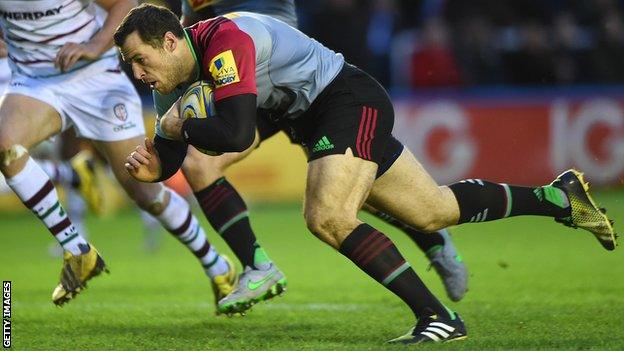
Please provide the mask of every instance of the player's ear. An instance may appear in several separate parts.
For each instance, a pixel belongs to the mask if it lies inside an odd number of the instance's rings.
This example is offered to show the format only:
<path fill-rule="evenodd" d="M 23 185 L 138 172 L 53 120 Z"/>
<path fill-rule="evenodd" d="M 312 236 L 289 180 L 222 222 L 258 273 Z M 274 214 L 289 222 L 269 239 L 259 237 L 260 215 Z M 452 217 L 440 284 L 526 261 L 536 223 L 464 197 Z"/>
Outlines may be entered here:
<path fill-rule="evenodd" d="M 178 39 L 172 32 L 168 31 L 167 31 L 164 36 L 164 40 L 163 47 L 166 51 L 173 52 L 176 48 L 178 43 Z"/>

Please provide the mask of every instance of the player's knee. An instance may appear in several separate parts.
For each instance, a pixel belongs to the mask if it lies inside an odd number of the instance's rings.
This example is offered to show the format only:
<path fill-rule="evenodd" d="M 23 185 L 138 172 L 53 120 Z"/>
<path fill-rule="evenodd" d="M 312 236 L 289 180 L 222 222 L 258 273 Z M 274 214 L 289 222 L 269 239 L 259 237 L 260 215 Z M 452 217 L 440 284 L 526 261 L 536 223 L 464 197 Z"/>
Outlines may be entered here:
<path fill-rule="evenodd" d="M 135 203 L 141 209 L 155 216 L 159 215 L 165 209 L 169 197 L 167 194 L 166 188 L 160 184 L 144 183 L 139 182 L 129 179 L 127 182 L 123 182 L 122 184 L 128 195 Z"/>
<path fill-rule="evenodd" d="M 135 200 L 141 209 L 155 216 L 160 215 L 165 209 L 170 199 L 170 195 L 165 187 L 161 187 L 161 191 L 156 194 L 146 194 L 139 199 Z M 141 203 L 138 202 L 141 201 Z"/>
<path fill-rule="evenodd" d="M 192 157 L 187 156 L 184 161 L 182 166 L 182 170 L 185 175 L 191 177 L 202 177 L 210 175 L 214 173 L 223 174 L 223 166 L 213 157 L 199 156 L 192 154 Z"/>
<path fill-rule="evenodd" d="M 348 211 L 332 210 L 324 210 L 320 211 L 318 209 L 306 209 L 304 212 L 304 216 L 308 229 L 315 235 L 332 246 L 338 247 L 343 237 L 347 235 L 356 225 L 357 221 L 355 215 L 353 216 L 347 215 Z"/>
<path fill-rule="evenodd" d="M 419 230 L 425 232 L 434 232 L 449 226 L 448 220 L 445 212 L 438 209 L 433 209 L 427 213 L 421 215 L 416 221 L 415 227 Z"/>
<path fill-rule="evenodd" d="M 9 138 L 3 138 L 0 134 L 0 168 L 3 169 L 11 165 L 12 163 L 28 153 L 27 149 L 23 146 L 15 143 Z"/>

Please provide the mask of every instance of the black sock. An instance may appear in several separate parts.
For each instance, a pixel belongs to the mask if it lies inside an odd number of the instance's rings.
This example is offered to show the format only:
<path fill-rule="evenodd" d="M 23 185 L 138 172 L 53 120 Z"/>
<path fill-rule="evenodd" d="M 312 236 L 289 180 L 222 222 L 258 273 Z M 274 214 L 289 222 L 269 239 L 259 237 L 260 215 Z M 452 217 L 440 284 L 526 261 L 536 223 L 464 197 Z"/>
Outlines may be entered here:
<path fill-rule="evenodd" d="M 559 189 L 550 185 L 538 187 L 525 187 L 494 183 L 477 179 L 467 179 L 449 186 L 456 198 L 460 209 L 460 218 L 458 223 L 489 221 L 512 216 L 525 215 L 535 215 L 559 218 L 570 216 L 570 206 L 566 195 Z"/>
<path fill-rule="evenodd" d="M 195 195 L 206 217 L 214 229 L 220 234 L 243 265 L 256 268 L 257 261 L 262 262 L 268 259 L 261 247 L 257 244 L 255 235 L 250 225 L 247 207 L 244 201 L 233 186 L 224 178 L 220 178 L 208 187 L 195 193 Z"/>
<path fill-rule="evenodd" d="M 353 262 L 368 275 L 383 285 L 404 301 L 412 310 L 417 318 L 438 315 L 445 318 L 451 318 L 448 311 L 427 288 L 407 262 L 390 239 L 383 234 L 367 224 L 361 224 L 345 238 L 340 247 L 339 251 Z"/>
<path fill-rule="evenodd" d="M 433 248 L 437 246 L 444 245 L 444 238 L 439 232 L 427 233 L 421 232 L 401 222 L 395 218 L 381 211 L 376 210 L 369 212 L 372 214 L 386 222 L 398 228 L 408 235 L 421 250 L 426 253 Z"/>

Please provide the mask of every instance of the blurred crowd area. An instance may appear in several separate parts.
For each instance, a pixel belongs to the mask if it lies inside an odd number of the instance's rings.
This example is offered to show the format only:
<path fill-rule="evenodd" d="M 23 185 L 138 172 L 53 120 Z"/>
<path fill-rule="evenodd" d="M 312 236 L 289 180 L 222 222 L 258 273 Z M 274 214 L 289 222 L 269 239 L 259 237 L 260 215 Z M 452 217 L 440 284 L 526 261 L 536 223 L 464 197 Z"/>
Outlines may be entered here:
<path fill-rule="evenodd" d="M 322 1 L 298 1 L 302 29 L 330 47 L 345 54 L 348 60 L 370 72 L 386 86 L 410 88 L 499 84 L 526 85 L 550 85 L 624 83 L 624 1 L 603 0 L 322 0 Z"/>
<path fill-rule="evenodd" d="M 542 85 L 609 84 L 624 83 L 624 1 L 612 0 L 312 0 L 296 0 L 301 30 L 336 51 L 343 53 L 348 61 L 366 70 L 388 88 L 455 87 L 504 84 L 511 85 Z M 179 12 L 179 1 L 166 1 L 175 10 Z"/>

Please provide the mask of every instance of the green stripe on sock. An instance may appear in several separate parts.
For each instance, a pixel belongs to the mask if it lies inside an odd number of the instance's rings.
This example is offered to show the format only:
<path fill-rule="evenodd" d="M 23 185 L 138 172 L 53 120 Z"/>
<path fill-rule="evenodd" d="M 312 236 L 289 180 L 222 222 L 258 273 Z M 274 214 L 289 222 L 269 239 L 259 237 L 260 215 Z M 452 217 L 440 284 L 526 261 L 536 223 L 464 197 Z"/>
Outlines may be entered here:
<path fill-rule="evenodd" d="M 387 277 L 381 283 L 385 286 L 392 282 L 393 280 L 410 267 L 410 263 L 406 262 L 396 269 Z"/>
<path fill-rule="evenodd" d="M 435 245 L 426 251 L 426 256 L 429 256 L 443 249 L 444 245 Z"/>
<path fill-rule="evenodd" d="M 254 244 L 254 265 L 258 266 L 257 265 L 268 262 L 271 262 L 266 252 L 259 244 L 255 243 Z"/>
<path fill-rule="evenodd" d="M 198 235 L 200 228 L 199 224 L 198 224 L 196 229 L 193 235 L 190 239 L 186 240 L 181 239 L 182 242 L 186 244 L 189 244 L 195 240 Z"/>
<path fill-rule="evenodd" d="M 512 195 L 509 187 L 507 184 L 503 183 L 504 184 L 500 184 L 504 187 L 506 193 L 506 197 L 507 201 L 506 206 L 506 210 L 503 218 L 505 218 L 509 216 L 512 208 Z"/>
<path fill-rule="evenodd" d="M 219 255 L 215 255 L 215 257 L 211 262 L 207 264 L 203 264 L 203 266 L 205 269 L 209 269 L 218 262 L 219 257 L 220 257 Z"/>
<path fill-rule="evenodd" d="M 546 185 L 541 187 L 544 193 L 545 199 L 553 204 L 562 208 L 565 208 L 569 206 L 569 203 L 565 197 L 564 193 L 561 189 L 554 187 L 550 185 Z"/>
<path fill-rule="evenodd" d="M 77 237 L 79 236 L 77 235 L 79 234 L 75 233 L 74 234 L 70 236 L 64 240 L 59 242 L 60 245 L 62 246 L 68 243 Z"/>
<path fill-rule="evenodd" d="M 451 320 L 455 320 L 456 319 L 456 315 L 455 312 L 454 312 L 447 307 L 445 305 L 444 307 L 447 311 L 449 315 L 451 318 Z"/>
<path fill-rule="evenodd" d="M 43 220 L 60 206 L 60 203 L 58 201 L 47 211 L 42 215 L 38 217 L 42 220 Z"/>
<path fill-rule="evenodd" d="M 240 220 L 246 217 L 248 217 L 248 211 L 245 211 L 235 216 L 224 224 L 224 225 L 217 230 L 219 234 L 223 234 L 227 229 Z"/>

